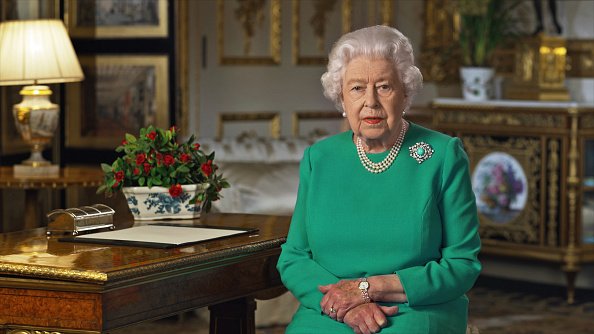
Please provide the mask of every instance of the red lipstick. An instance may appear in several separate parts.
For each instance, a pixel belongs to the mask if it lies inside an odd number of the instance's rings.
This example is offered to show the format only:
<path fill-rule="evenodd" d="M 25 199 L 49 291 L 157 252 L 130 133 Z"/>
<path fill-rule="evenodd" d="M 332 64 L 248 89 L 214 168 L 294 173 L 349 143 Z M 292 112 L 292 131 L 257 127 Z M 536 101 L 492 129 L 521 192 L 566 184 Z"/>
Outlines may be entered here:
<path fill-rule="evenodd" d="M 371 117 L 367 118 L 364 118 L 363 121 L 369 124 L 377 124 L 379 123 L 384 119 L 380 118 Z"/>

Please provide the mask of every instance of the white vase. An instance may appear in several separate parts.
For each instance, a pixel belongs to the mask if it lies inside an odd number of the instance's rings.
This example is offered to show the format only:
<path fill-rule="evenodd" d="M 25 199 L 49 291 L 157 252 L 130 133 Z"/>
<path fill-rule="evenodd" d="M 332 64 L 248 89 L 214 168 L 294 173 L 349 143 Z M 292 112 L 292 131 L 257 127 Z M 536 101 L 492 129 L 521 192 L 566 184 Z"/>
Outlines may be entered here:
<path fill-rule="evenodd" d="M 201 204 L 189 202 L 195 195 L 205 191 L 209 185 L 207 182 L 202 184 L 182 185 L 182 194 L 177 197 L 172 197 L 169 193 L 169 189 L 164 187 L 124 187 L 122 190 L 126 198 L 130 210 L 133 215 L 135 220 L 178 219 L 186 219 L 199 218 L 202 209 Z"/>
<path fill-rule="evenodd" d="M 460 70 L 460 75 L 462 83 L 463 98 L 470 101 L 482 101 L 492 99 L 494 96 L 494 68 L 478 67 L 462 67 Z"/>

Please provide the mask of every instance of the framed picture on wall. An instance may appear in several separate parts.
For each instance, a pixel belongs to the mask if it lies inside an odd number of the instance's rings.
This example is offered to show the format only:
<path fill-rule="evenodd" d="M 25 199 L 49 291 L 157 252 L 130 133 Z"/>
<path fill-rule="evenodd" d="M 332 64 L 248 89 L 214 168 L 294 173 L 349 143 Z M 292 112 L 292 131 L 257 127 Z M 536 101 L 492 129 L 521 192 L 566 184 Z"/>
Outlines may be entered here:
<path fill-rule="evenodd" d="M 66 100 L 66 147 L 78 148 L 113 149 L 119 144 L 126 133 L 137 133 L 140 128 L 151 124 L 160 127 L 169 127 L 168 57 L 163 55 L 97 55 L 79 57 L 86 78 L 83 82 L 69 85 Z"/>
<path fill-rule="evenodd" d="M 167 0 L 145 0 L 141 1 L 119 0 L 67 0 L 66 20 L 70 35 L 74 38 L 119 38 L 148 37 L 155 38 L 168 36 L 168 29 Z"/>

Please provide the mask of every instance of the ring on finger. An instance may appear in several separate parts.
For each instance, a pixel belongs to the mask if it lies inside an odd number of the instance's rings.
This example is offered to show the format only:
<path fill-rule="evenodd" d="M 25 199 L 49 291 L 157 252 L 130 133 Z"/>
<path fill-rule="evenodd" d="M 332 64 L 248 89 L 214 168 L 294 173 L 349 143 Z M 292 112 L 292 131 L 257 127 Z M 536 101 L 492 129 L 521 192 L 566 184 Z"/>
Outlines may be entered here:
<path fill-rule="evenodd" d="M 337 312 L 332 306 L 330 309 L 330 313 L 336 313 Z"/>

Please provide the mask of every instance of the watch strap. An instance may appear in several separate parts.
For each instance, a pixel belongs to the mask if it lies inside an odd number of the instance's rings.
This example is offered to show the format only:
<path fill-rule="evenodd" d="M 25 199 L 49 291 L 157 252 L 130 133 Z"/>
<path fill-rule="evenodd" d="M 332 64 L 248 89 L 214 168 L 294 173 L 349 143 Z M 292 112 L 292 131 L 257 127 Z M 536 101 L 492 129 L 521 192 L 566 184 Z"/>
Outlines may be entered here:
<path fill-rule="evenodd" d="M 370 303 L 371 299 L 370 299 L 368 290 L 369 286 L 369 283 L 366 277 L 364 277 L 359 279 L 359 289 L 361 290 L 362 296 L 363 299 L 365 303 Z M 365 282 L 365 284 L 363 284 L 361 283 Z"/>

